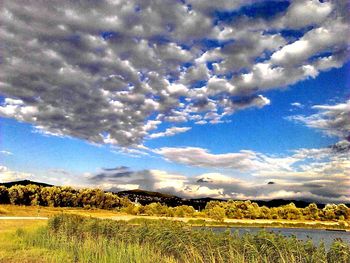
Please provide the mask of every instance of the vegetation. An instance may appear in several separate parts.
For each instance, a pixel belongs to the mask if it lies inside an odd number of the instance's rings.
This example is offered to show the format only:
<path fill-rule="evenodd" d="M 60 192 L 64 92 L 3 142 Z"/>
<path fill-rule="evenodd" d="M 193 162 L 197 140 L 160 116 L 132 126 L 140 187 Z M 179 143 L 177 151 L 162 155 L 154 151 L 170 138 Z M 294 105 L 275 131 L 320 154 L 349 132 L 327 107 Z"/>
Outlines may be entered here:
<path fill-rule="evenodd" d="M 342 221 L 350 219 L 350 209 L 344 204 L 327 204 L 323 209 L 319 209 L 316 204 L 312 203 L 304 208 L 298 208 L 292 203 L 282 206 L 269 208 L 265 206 L 260 207 L 257 203 L 249 201 L 233 201 L 231 200 L 226 202 L 212 201 L 207 204 L 204 210 L 200 212 L 196 211 L 191 207 L 186 205 L 175 207 L 170 207 L 158 203 L 154 203 L 144 206 L 131 204 L 127 207 L 122 209 L 125 213 L 136 215 L 152 215 L 172 217 L 204 217 L 211 218 L 218 221 L 222 221 L 226 218 L 233 219 L 275 219 L 298 220 L 315 220 L 330 221 L 335 220 Z"/>
<path fill-rule="evenodd" d="M 280 219 L 297 220 L 301 219 L 308 220 L 346 220 L 350 219 L 350 209 L 344 204 L 327 204 L 323 209 L 319 209 L 315 203 L 310 204 L 304 208 L 298 208 L 292 203 L 282 206 L 269 208 L 265 206 L 259 207 L 258 204 L 250 201 L 233 201 L 232 200 L 225 202 L 221 202 L 213 201 L 208 203 L 204 211 L 210 216 L 211 211 L 218 208 L 222 208 L 225 212 L 224 217 L 236 219 Z"/>
<path fill-rule="evenodd" d="M 126 198 L 122 198 L 112 193 L 107 193 L 99 189 L 83 189 L 77 190 L 70 187 L 59 187 L 55 186 L 49 187 L 44 187 L 36 185 L 15 185 L 7 189 L 5 186 L 0 186 L 0 204 L 27 205 L 25 206 L 34 205 L 57 207 L 80 207 L 89 208 L 112 209 L 123 207 L 130 205 L 130 201 Z"/>
<path fill-rule="evenodd" d="M 334 221 L 344 222 L 350 220 L 350 209 L 344 204 L 328 204 L 322 209 L 318 208 L 316 204 L 312 203 L 304 208 L 297 208 L 294 203 L 277 207 L 273 207 L 259 206 L 257 203 L 249 201 L 229 201 L 225 202 L 215 201 L 208 202 L 204 210 L 200 211 L 196 211 L 192 206 L 182 205 L 175 207 L 169 207 L 160 203 L 153 203 L 145 205 L 135 204 L 131 202 L 125 197 L 121 197 L 112 193 L 107 193 L 99 189 L 83 189 L 77 190 L 70 187 L 53 187 L 34 185 L 15 185 L 8 188 L 0 185 L 0 204 L 8 204 L 32 206 L 67 207 L 75 207 L 107 209 L 117 209 L 128 214 L 135 215 L 161 216 L 170 217 L 187 217 L 210 218 L 218 221 L 222 221 L 226 218 L 233 219 L 274 219 L 297 220 L 311 220 Z"/>
<path fill-rule="evenodd" d="M 41 250 L 47 260 L 41 262 L 60 262 L 63 258 L 65 262 L 182 262 L 186 263 L 207 262 L 311 262 L 319 263 L 326 262 L 350 263 L 350 246 L 336 239 L 327 251 L 323 244 L 315 245 L 310 241 L 300 241 L 293 237 L 286 238 L 280 235 L 263 231 L 256 234 L 247 234 L 240 236 L 236 233 L 225 232 L 221 233 L 215 233 L 209 230 L 195 230 L 182 223 L 159 221 L 155 224 L 149 223 L 138 226 L 133 226 L 126 223 L 109 220 L 104 220 L 68 215 L 59 215 L 50 219 L 48 226 L 42 227 L 35 231 L 18 230 L 12 238 L 17 240 L 23 249 L 31 249 L 35 248 Z"/>

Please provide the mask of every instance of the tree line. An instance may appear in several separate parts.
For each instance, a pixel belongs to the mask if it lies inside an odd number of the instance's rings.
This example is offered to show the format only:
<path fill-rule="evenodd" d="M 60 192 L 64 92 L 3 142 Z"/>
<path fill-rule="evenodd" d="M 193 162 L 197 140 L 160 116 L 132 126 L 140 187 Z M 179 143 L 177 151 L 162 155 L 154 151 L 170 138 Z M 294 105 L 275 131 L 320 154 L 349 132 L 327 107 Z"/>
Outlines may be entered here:
<path fill-rule="evenodd" d="M 206 217 L 221 221 L 225 218 L 236 219 L 277 219 L 300 220 L 350 220 L 350 209 L 344 204 L 327 204 L 323 209 L 316 207 L 318 206 L 314 203 L 309 204 L 306 208 L 299 208 L 293 203 L 277 207 L 273 207 L 259 206 L 257 203 L 249 201 L 236 201 L 230 200 L 225 202 L 219 201 L 212 201 L 208 202 L 204 210 L 200 211 L 196 211 L 193 207 L 185 205 L 174 207 L 169 207 L 156 202 L 145 206 L 132 204 L 122 210 L 129 214 L 140 215 L 152 215 L 174 217 Z"/>
<path fill-rule="evenodd" d="M 60 186 L 45 187 L 34 185 L 16 185 L 9 188 L 0 185 L 0 204 L 24 205 L 28 206 L 32 205 L 56 207 L 78 207 L 91 208 L 112 209 L 126 207 L 132 203 L 126 198 L 98 189 L 75 189 L 71 187 L 58 187 Z"/>
<path fill-rule="evenodd" d="M 249 201 L 236 201 L 230 200 L 225 202 L 219 201 L 211 201 L 207 203 L 205 209 L 198 211 L 191 206 L 185 205 L 174 207 L 169 207 L 160 203 L 152 203 L 144 206 L 136 203 L 132 203 L 128 198 L 118 196 L 117 194 L 106 192 L 100 189 L 75 189 L 71 187 L 64 187 L 52 186 L 52 187 L 32 185 L 16 185 L 9 188 L 0 185 L 0 204 L 28 205 L 58 207 L 78 207 L 89 208 L 112 209 L 117 209 L 128 214 L 173 217 L 206 217 L 221 221 L 225 218 L 236 219 L 277 219 L 300 220 L 350 220 L 350 209 L 344 204 L 328 204 L 323 208 L 318 208 L 316 204 L 312 203 L 304 208 L 297 208 L 294 203 L 276 207 L 259 206 L 257 203 Z"/>

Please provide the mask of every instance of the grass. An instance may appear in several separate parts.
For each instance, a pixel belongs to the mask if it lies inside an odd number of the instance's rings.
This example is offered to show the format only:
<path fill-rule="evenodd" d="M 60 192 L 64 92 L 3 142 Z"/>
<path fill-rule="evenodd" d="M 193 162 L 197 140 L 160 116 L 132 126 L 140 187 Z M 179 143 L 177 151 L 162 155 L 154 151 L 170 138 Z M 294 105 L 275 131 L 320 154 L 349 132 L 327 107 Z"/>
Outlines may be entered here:
<path fill-rule="evenodd" d="M 32 216 L 51 217 L 55 215 L 64 213 L 69 214 L 76 214 L 84 216 L 101 217 L 101 218 L 108 217 L 112 217 L 117 215 L 116 211 L 111 210 L 95 209 L 71 208 L 67 207 L 61 208 L 63 207 L 54 207 L 32 206 L 6 205 L 0 205 L 0 216 L 13 216 L 26 217 Z"/>
<path fill-rule="evenodd" d="M 0 262 L 110 262 L 122 263 L 135 262 L 149 263 L 153 262 L 176 263 L 219 263 L 230 262 L 245 263 L 249 262 L 256 263 L 260 262 L 317 263 L 350 263 L 350 246 L 338 240 L 334 242 L 328 252 L 322 243 L 316 246 L 310 241 L 300 241 L 293 237 L 286 238 L 281 235 L 263 231 L 256 234 L 247 234 L 240 236 L 236 233 L 225 232 L 221 233 L 215 233 L 209 230 L 196 230 L 181 222 L 161 221 L 143 223 L 137 226 L 117 221 L 83 217 L 75 215 L 57 215 L 49 220 L 47 226 L 37 222 L 29 222 L 27 226 L 15 231 L 10 226 L 11 231 L 6 236 L 7 241 L 13 240 L 16 245 L 11 245 L 10 250 L 6 249 L 5 254 L 0 258 Z M 15 261 L 1 261 L 1 259 L 10 259 Z M 17 257 L 22 254 L 22 258 Z"/>
<path fill-rule="evenodd" d="M 39 227 L 46 226 L 47 222 L 40 220 L 18 220 L 14 221 L 0 220 L 0 262 L 12 262 L 16 263 L 21 262 L 40 262 L 39 258 L 42 258 L 44 253 L 50 253 L 44 249 L 36 247 L 23 247 L 21 244 L 21 239 L 14 234 L 20 226 L 23 231 L 29 232 L 34 231 Z"/>
<path fill-rule="evenodd" d="M 4 205 L 0 205 L 0 216 L 31 216 L 52 217 L 63 213 L 68 214 L 75 214 L 83 216 L 101 218 L 108 218 L 116 220 L 125 220 L 132 224 L 141 224 L 147 222 L 162 220 L 187 222 L 189 224 L 195 226 L 209 226 L 213 227 L 217 226 L 234 227 L 270 227 L 293 228 L 331 229 L 350 229 L 349 223 L 341 224 L 340 222 L 328 221 L 286 220 L 278 219 L 280 220 L 272 220 L 258 219 L 254 220 L 242 219 L 227 219 L 223 222 L 218 222 L 208 218 L 184 218 L 170 217 L 148 216 L 140 216 L 130 215 L 116 211 L 111 210 L 95 209 L 73 208 L 50 207 L 32 206 Z"/>
<path fill-rule="evenodd" d="M 130 243 L 118 242 L 106 242 L 106 240 L 101 238 L 96 239 L 90 238 L 86 238 L 82 241 L 77 239 L 77 237 L 68 237 L 64 240 L 60 237 L 56 235 L 51 235 L 48 231 L 47 223 L 39 220 L 31 220 L 19 221 L 0 221 L 0 262 L 13 263 L 42 263 L 55 262 L 59 263 L 66 262 L 96 262 L 147 263 L 153 263 L 155 258 L 159 262 L 175 262 L 173 258 L 165 256 L 158 252 L 148 245 L 142 245 Z"/>

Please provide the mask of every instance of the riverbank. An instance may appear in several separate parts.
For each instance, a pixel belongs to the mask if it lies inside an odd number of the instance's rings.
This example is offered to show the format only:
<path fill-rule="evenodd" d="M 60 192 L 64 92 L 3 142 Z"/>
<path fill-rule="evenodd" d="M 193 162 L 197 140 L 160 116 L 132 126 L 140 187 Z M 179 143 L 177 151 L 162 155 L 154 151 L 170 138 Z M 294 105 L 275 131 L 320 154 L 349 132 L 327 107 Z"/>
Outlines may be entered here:
<path fill-rule="evenodd" d="M 208 229 L 197 229 L 190 227 L 186 223 L 167 220 L 155 220 L 150 223 L 133 226 L 128 221 L 104 220 L 73 215 L 61 214 L 50 218 L 47 225 L 37 225 L 43 223 L 33 221 L 32 226 L 23 228 L 7 230 L 6 235 L 1 234 L 2 243 L 0 243 L 0 262 L 81 262 L 151 263 L 155 262 L 172 263 L 193 263 L 214 262 L 218 263 L 235 262 L 274 262 L 278 263 L 287 262 L 293 263 L 310 262 L 346 263 L 350 258 L 350 248 L 347 243 L 333 238 L 329 246 L 307 239 L 299 239 L 294 236 L 285 236 L 281 233 L 273 233 L 269 231 L 259 231 L 241 234 L 236 231 L 212 231 Z"/>
<path fill-rule="evenodd" d="M 350 227 L 348 222 L 326 221 L 291 220 L 275 219 L 230 219 L 226 218 L 222 221 L 218 221 L 208 218 L 182 217 L 164 217 L 140 215 L 131 215 L 110 210 L 96 209 L 70 208 L 40 207 L 7 205 L 6 205 L 0 205 L 0 215 L 3 219 L 13 217 L 31 217 L 34 219 L 42 218 L 43 219 L 52 217 L 58 214 L 74 214 L 89 217 L 93 217 L 103 219 L 110 219 L 118 221 L 128 221 L 129 223 L 138 225 L 142 223 L 158 220 L 177 221 L 183 222 L 193 226 L 227 227 L 241 227 L 284 228 L 304 228 L 311 229 L 334 230 L 343 230 L 350 231 Z"/>

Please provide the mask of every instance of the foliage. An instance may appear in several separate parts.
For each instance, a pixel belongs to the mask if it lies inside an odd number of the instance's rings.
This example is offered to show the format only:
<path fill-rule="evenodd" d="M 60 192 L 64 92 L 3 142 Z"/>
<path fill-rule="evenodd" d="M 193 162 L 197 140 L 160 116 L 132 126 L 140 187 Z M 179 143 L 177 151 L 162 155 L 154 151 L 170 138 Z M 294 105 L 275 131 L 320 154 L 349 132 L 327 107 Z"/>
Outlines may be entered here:
<path fill-rule="evenodd" d="M 231 200 L 226 202 L 212 201 L 208 203 L 205 209 L 206 212 L 209 216 L 215 212 L 212 212 L 218 208 L 225 210 L 225 217 L 235 219 L 277 219 L 300 220 L 346 220 L 350 219 L 350 209 L 344 204 L 327 204 L 324 209 L 319 209 L 316 204 L 312 203 L 305 208 L 297 208 L 294 203 L 292 203 L 282 206 L 269 208 L 265 206 L 260 207 L 257 203 L 249 201 L 233 201 Z"/>
<path fill-rule="evenodd" d="M 48 187 L 33 185 L 16 185 L 9 188 L 0 186 L 0 203 L 6 204 L 9 203 L 19 205 L 35 205 L 55 207 L 83 207 L 87 209 L 95 208 L 106 209 L 111 209 L 120 208 L 123 212 L 134 215 L 142 215 L 172 217 L 208 217 L 218 221 L 222 221 L 226 218 L 235 219 L 276 219 L 299 220 L 335 220 L 343 222 L 350 220 L 350 209 L 344 204 L 328 204 L 322 209 L 318 208 L 316 204 L 312 203 L 304 208 L 299 208 L 293 203 L 277 207 L 270 208 L 265 206 L 260 207 L 257 203 L 249 201 L 236 201 L 230 200 L 226 202 L 216 201 L 208 202 L 204 210 L 200 212 L 196 211 L 192 206 L 183 205 L 175 207 L 169 207 L 160 203 L 152 203 L 144 206 L 131 203 L 127 198 L 111 193 L 107 193 L 99 189 L 81 189 L 77 190 L 70 187 Z"/>
<path fill-rule="evenodd" d="M 107 193 L 99 189 L 81 189 L 77 190 L 70 187 L 45 187 L 34 185 L 16 185 L 8 188 L 0 186 L 0 203 L 5 204 L 10 203 L 16 205 L 35 205 L 55 207 L 82 207 L 91 208 L 112 209 L 126 207 L 132 203 L 126 198 L 122 198 L 112 193 Z"/>
<path fill-rule="evenodd" d="M 154 262 L 184 262 L 188 263 L 205 262 L 289 262 L 314 262 L 347 263 L 350 259 L 350 246 L 339 240 L 335 241 L 327 252 L 322 242 L 318 247 L 310 241 L 301 241 L 293 237 L 288 237 L 263 231 L 256 234 L 247 234 L 240 236 L 237 232 L 233 233 L 228 232 L 216 233 L 209 230 L 200 230 L 191 228 L 185 224 L 165 221 L 149 222 L 139 226 L 133 226 L 126 223 L 109 220 L 102 220 L 76 216 L 60 215 L 50 219 L 48 228 L 43 228 L 33 236 L 23 233 L 18 233 L 28 245 L 41 247 L 59 251 L 66 251 L 70 258 L 76 262 L 153 262 L 148 260 L 150 255 L 154 257 Z M 132 254 L 144 256 L 144 261 L 131 260 L 126 258 L 122 261 L 115 256 L 121 253 L 120 249 L 124 250 L 132 247 Z"/>

